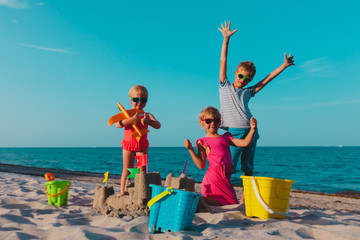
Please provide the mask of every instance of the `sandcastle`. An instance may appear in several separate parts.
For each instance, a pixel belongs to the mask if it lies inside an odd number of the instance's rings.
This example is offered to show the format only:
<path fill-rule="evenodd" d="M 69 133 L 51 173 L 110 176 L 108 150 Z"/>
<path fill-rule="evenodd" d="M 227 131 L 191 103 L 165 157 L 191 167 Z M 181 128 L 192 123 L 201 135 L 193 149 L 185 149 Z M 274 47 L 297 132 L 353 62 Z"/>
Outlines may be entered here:
<path fill-rule="evenodd" d="M 151 193 L 152 189 L 148 184 L 163 185 L 159 173 L 148 173 L 142 172 L 135 175 L 134 181 L 127 179 L 125 190 L 125 196 L 120 197 L 114 194 L 114 190 L 112 186 L 107 187 L 103 186 L 97 186 L 95 193 L 93 204 L 93 208 L 102 214 L 109 214 L 118 217 L 126 215 L 134 216 L 149 215 L 149 210 L 147 206 L 148 201 L 151 199 Z M 195 191 L 195 180 L 191 178 L 187 178 L 185 174 L 180 177 L 173 177 L 171 172 L 167 177 L 164 184 L 165 187 L 170 187 L 193 192 Z"/>

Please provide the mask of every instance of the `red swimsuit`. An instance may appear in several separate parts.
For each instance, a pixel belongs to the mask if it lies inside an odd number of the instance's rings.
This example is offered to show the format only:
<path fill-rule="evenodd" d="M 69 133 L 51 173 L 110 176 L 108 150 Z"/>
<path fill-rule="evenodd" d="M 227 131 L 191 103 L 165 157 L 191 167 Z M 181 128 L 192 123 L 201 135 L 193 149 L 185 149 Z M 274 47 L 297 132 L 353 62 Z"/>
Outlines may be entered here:
<path fill-rule="evenodd" d="M 143 135 L 140 140 L 139 143 L 136 138 L 132 138 L 131 135 L 135 131 L 132 126 L 133 125 L 127 125 L 129 126 L 125 126 L 124 133 L 124 138 L 121 143 L 123 149 L 128 151 L 132 151 L 136 152 L 137 151 L 141 151 L 145 150 L 149 148 L 149 142 L 147 138 L 147 134 Z M 141 119 L 145 116 L 142 116 L 138 118 L 140 119 L 136 125 L 140 130 L 143 129 L 148 129 L 148 125 L 143 125 L 140 120 Z"/>

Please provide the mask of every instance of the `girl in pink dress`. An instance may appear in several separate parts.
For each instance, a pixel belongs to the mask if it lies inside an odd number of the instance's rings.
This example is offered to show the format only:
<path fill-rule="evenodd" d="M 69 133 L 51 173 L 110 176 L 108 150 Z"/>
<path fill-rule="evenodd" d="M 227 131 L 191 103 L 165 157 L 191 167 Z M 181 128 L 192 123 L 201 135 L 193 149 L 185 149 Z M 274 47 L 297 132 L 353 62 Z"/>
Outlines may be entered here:
<path fill-rule="evenodd" d="M 239 147 L 246 147 L 251 143 L 256 129 L 257 123 L 256 119 L 251 118 L 251 130 L 245 139 L 241 139 L 233 138 L 229 131 L 222 135 L 217 132 L 220 126 L 221 120 L 221 116 L 218 110 L 213 107 L 206 107 L 199 115 L 200 123 L 206 132 L 206 136 L 196 141 L 196 145 L 198 153 L 196 154 L 189 139 L 185 139 L 184 145 L 188 150 L 194 162 L 198 168 L 203 169 L 205 168 L 207 158 L 209 162 L 209 167 L 203 178 L 201 192 L 204 196 L 207 203 L 211 205 L 223 205 L 238 204 L 238 202 L 234 188 L 230 183 L 230 179 L 232 172 L 232 163 L 230 149 L 230 144 Z"/>
<path fill-rule="evenodd" d="M 145 87 L 140 85 L 136 85 L 131 88 L 129 92 L 130 102 L 132 106 L 132 109 L 137 109 L 138 111 L 135 115 L 129 118 L 120 121 L 116 123 L 116 127 L 121 128 L 125 128 L 124 133 L 124 138 L 121 143 L 123 150 L 123 170 L 121 176 L 120 196 L 123 196 L 125 193 L 125 187 L 126 179 L 129 174 L 128 168 L 134 168 L 134 160 L 135 156 L 146 155 L 148 152 L 149 143 L 147 138 L 147 134 L 142 136 L 138 142 L 135 138 L 131 137 L 131 134 L 135 131 L 132 125 L 135 124 L 140 129 L 147 129 L 149 125 L 158 130 L 161 126 L 160 122 L 150 113 L 143 112 L 143 109 L 146 105 L 148 97 L 148 92 Z M 146 166 L 140 166 L 140 172 L 145 171 Z"/>

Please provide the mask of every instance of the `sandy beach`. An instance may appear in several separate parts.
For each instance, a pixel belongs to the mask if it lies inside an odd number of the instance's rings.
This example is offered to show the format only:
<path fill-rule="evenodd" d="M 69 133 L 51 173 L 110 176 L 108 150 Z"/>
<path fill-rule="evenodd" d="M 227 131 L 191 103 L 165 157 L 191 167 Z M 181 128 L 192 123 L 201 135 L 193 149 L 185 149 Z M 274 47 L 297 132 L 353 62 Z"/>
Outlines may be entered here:
<path fill-rule="evenodd" d="M 290 197 L 290 212 L 284 220 L 275 219 L 261 220 L 257 218 L 249 218 L 245 216 L 244 205 L 213 208 L 214 213 L 197 213 L 194 218 L 192 230 L 188 231 L 154 234 L 150 234 L 148 230 L 148 216 L 142 216 L 138 217 L 126 216 L 119 218 L 108 215 L 100 215 L 92 207 L 95 189 L 97 185 L 101 185 L 103 179 L 102 174 L 23 167 L 0 164 L 0 233 L 1 239 L 153 239 L 327 239 L 358 239 L 360 235 L 360 198 L 356 196 L 340 196 L 292 191 Z M 50 171 L 56 176 L 57 180 L 71 180 L 72 184 L 69 193 L 69 202 L 67 206 L 59 207 L 47 204 L 47 197 L 42 190 L 46 181 L 43 176 L 45 171 Z M 109 175 L 109 185 L 115 185 L 115 190 L 119 191 L 118 176 Z M 240 199 L 242 190 L 240 187 L 236 187 Z M 196 190 L 200 189 L 200 185 L 196 183 Z"/>

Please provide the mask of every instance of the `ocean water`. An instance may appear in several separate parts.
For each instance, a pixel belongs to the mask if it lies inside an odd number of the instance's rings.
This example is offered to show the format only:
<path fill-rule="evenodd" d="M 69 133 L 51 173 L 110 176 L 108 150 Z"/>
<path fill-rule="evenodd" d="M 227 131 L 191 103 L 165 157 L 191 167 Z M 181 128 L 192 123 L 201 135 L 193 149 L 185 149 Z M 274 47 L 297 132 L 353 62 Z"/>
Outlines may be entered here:
<path fill-rule="evenodd" d="M 277 178 L 294 180 L 293 189 L 329 193 L 336 193 L 346 191 L 353 191 L 360 192 L 360 147 L 258 147 L 256 151 L 254 175 Z M 121 174 L 122 170 L 122 152 L 121 148 L 0 148 L 0 163 L 36 167 L 60 169 L 104 173 L 108 171 L 112 174 Z M 192 161 L 188 152 L 184 147 L 153 147 L 149 149 L 149 172 L 155 171 L 160 173 L 162 178 L 166 178 L 167 174 L 172 172 L 174 176 L 178 176 L 182 173 L 186 161 L 188 161 L 186 172 L 187 176 L 193 178 L 198 182 L 201 182 L 207 167 L 203 170 L 198 169 Z M 239 181 L 234 182 L 235 185 L 241 185 L 241 178 L 235 178 Z"/>

